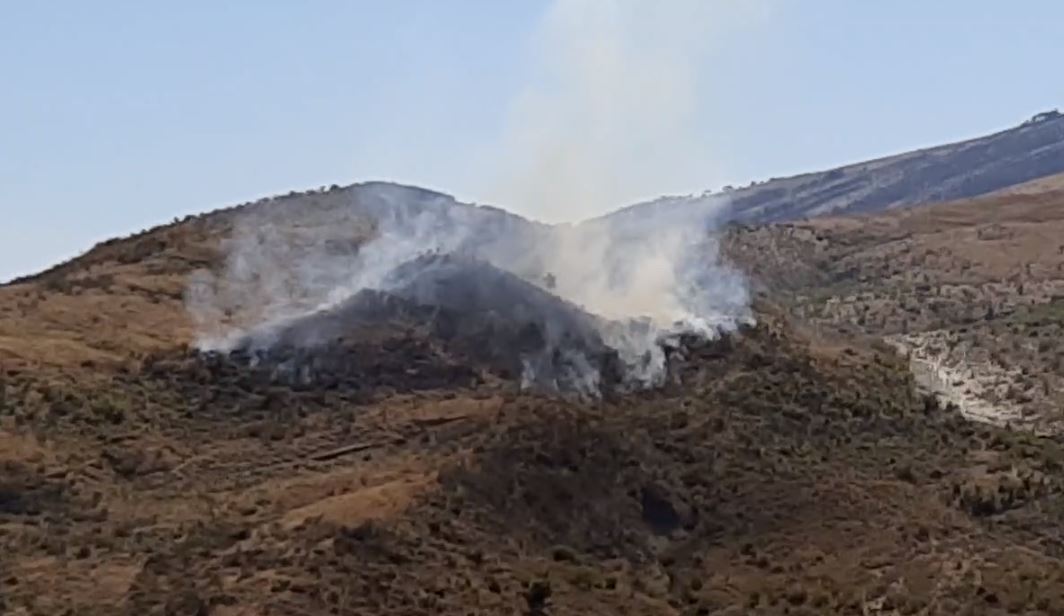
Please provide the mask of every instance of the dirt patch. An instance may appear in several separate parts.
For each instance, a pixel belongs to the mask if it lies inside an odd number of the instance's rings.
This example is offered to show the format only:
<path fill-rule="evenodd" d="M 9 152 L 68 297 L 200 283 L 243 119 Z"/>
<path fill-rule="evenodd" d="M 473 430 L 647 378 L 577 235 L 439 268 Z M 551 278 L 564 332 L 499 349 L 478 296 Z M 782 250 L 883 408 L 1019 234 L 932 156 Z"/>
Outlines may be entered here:
<path fill-rule="evenodd" d="M 289 528 L 305 523 L 311 519 L 344 527 L 355 527 L 373 520 L 382 520 L 399 513 L 406 509 L 418 494 L 430 488 L 433 479 L 425 476 L 409 476 L 376 485 L 369 486 L 347 493 L 327 497 L 289 512 L 282 518 L 282 523 Z"/>

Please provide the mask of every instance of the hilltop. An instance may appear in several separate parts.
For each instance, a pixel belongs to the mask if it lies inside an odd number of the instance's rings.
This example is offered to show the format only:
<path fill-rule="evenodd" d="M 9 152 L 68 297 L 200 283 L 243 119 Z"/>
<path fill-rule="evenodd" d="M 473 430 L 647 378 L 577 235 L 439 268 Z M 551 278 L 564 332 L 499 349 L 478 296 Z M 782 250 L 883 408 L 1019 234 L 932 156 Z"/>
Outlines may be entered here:
<path fill-rule="evenodd" d="M 349 252 L 371 232 L 365 220 L 395 209 L 409 213 L 435 208 L 469 212 L 480 227 L 532 242 L 544 232 L 543 226 L 494 207 L 464 204 L 447 195 L 415 187 L 370 182 L 343 187 L 336 186 L 271 198 L 180 220 L 125 238 L 104 242 L 84 255 L 34 275 L 25 276 L 0 287 L 6 319 L 0 323 L 0 356 L 17 363 L 26 359 L 67 365 L 85 361 L 116 361 L 119 355 L 109 350 L 113 326 L 127 328 L 127 340 L 138 353 L 151 351 L 166 343 L 191 344 L 195 333 L 182 304 L 190 272 L 220 267 L 225 254 L 220 242 L 234 232 L 234 224 L 252 210 L 256 219 L 268 221 L 279 213 L 298 212 L 313 234 L 327 233 L 332 240 L 317 248 L 300 239 L 298 230 L 287 230 L 285 242 L 292 244 L 295 259 L 313 250 Z M 828 214 L 868 213 L 1010 190 L 1040 191 L 1058 181 L 1053 174 L 1064 172 L 1064 117 L 1047 112 L 1015 128 L 984 137 L 814 173 L 759 183 L 748 187 L 691 198 L 666 198 L 625 208 L 588 224 L 607 224 L 615 228 L 640 228 L 647 219 L 685 221 L 707 225 L 783 222 Z M 21 348 L 14 332 L 33 332 L 37 342 L 29 348 Z M 77 303 L 92 306 L 91 311 L 71 310 L 67 297 L 85 295 Z M 329 228 L 353 203 L 360 214 Z M 25 322 L 19 314 L 34 313 L 34 322 Z"/>
<path fill-rule="evenodd" d="M 639 225 L 641 219 L 674 219 L 746 224 L 784 222 L 827 215 L 857 214 L 964 199 L 1003 191 L 1020 186 L 1037 190 L 1039 178 L 1051 183 L 1058 174 L 1064 174 L 1064 114 L 1055 111 L 1040 113 L 1021 125 L 990 135 L 848 165 L 834 169 L 769 180 L 692 197 L 666 197 L 625 207 L 588 223 L 606 222 L 616 226 Z M 189 233 L 216 239 L 232 231 L 232 221 L 252 208 L 262 217 L 282 210 L 324 211 L 360 202 L 366 215 L 376 215 L 396 207 L 412 212 L 430 208 L 472 209 L 501 227 L 541 226 L 497 207 L 461 203 L 452 196 L 423 188 L 383 182 L 365 182 L 342 187 L 338 185 L 262 199 L 165 224 L 134 236 L 106 241 L 83 256 L 58 265 L 40 274 L 25 275 L 7 284 L 39 279 L 43 276 L 59 277 L 62 273 L 131 250 L 148 257 L 160 236 L 184 242 L 174 235 Z"/>
<path fill-rule="evenodd" d="M 274 233 L 262 250 L 271 258 L 291 262 L 312 258 L 348 260 L 373 233 L 373 221 L 389 217 L 414 217 L 426 210 L 454 210 L 454 218 L 485 236 L 515 238 L 535 234 L 543 227 L 497 208 L 457 203 L 452 197 L 420 188 L 371 181 L 346 187 L 337 186 L 261 200 L 183 219 L 129 236 L 101 243 L 82 256 L 0 286 L 0 358 L 10 365 L 49 365 L 68 370 L 86 363 L 92 366 L 115 365 L 157 350 L 193 344 L 197 328 L 184 304 L 192 273 L 224 269 L 229 246 L 239 232 L 249 229 Z"/>

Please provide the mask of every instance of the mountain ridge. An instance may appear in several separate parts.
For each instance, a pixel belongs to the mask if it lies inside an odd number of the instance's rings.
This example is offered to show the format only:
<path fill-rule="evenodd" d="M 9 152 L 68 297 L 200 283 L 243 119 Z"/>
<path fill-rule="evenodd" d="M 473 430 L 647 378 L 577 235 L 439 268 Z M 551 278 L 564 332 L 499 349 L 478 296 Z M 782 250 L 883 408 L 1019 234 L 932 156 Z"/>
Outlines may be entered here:
<path fill-rule="evenodd" d="M 598 218 L 613 220 L 644 217 L 651 211 L 656 215 L 692 215 L 691 209 L 721 210 L 717 216 L 723 220 L 748 224 L 779 222 L 829 214 L 865 213 L 898 207 L 950 201 L 978 196 L 1030 181 L 1064 172 L 1064 115 L 1047 112 L 1017 126 L 982 136 L 871 159 L 830 169 L 771 179 L 740 188 L 688 197 L 665 197 L 624 207 Z M 968 165 L 978 163 L 973 176 Z"/>
<path fill-rule="evenodd" d="M 670 218 L 679 222 L 753 224 L 794 220 L 827 214 L 862 213 L 980 196 L 1064 172 L 1064 114 L 1045 112 L 1018 126 L 979 137 L 895 154 L 824 170 L 771 179 L 723 192 L 708 192 L 698 196 L 663 196 L 653 200 L 632 204 L 597 217 L 568 224 L 576 226 L 606 222 L 613 226 L 636 225 L 648 216 Z M 448 193 L 385 180 L 370 180 L 342 186 L 336 185 L 268 197 L 181 218 L 125 237 L 108 240 L 73 258 L 41 271 L 16 277 L 1 284 L 13 284 L 34 280 L 69 267 L 94 251 L 183 223 L 210 218 L 210 224 L 226 227 L 234 216 L 251 208 L 301 207 L 359 192 L 386 190 L 402 193 L 411 198 L 402 203 L 430 202 L 475 208 L 478 212 L 497 215 L 510 224 L 529 224 L 531 229 L 550 226 L 494 205 L 462 202 Z M 974 176 L 964 171 L 965 155 L 973 151 L 981 165 Z M 883 184 L 883 177 L 896 181 Z"/>

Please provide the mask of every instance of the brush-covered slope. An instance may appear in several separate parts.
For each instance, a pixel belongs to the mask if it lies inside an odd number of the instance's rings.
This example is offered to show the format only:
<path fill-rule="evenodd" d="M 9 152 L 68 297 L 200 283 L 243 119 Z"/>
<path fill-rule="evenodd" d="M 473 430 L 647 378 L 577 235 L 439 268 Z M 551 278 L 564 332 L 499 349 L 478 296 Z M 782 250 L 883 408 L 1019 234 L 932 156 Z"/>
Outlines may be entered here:
<path fill-rule="evenodd" d="M 462 227 L 470 237 L 506 238 L 508 249 L 519 253 L 524 245 L 544 227 L 499 209 L 461 204 L 445 194 L 387 183 L 372 182 L 276 197 L 184 219 L 134 235 L 102 243 L 81 256 L 35 275 L 23 277 L 0 287 L 0 362 L 9 367 L 46 365 L 67 369 L 81 365 L 113 367 L 175 344 L 193 344 L 198 328 L 185 306 L 192 273 L 199 271 L 220 272 L 226 268 L 233 242 L 246 241 L 260 244 L 262 261 L 280 271 L 292 263 L 347 263 L 382 221 L 417 220 L 425 211 L 447 211 L 446 221 Z M 228 290 L 252 300 L 264 290 L 251 284 Z M 232 315 L 233 320 L 258 318 L 253 305 Z M 348 276 L 348 271 L 338 267 L 331 272 L 333 276 Z M 454 230 L 442 228 L 422 231 L 445 234 Z M 424 216 L 427 221 L 439 222 L 440 216 Z M 277 280 L 279 286 L 291 280 Z"/>
<path fill-rule="evenodd" d="M 189 351 L 196 325 L 184 314 L 182 294 L 193 270 L 220 267 L 222 244 L 238 222 L 225 211 L 103 245 L 82 258 L 0 291 L 0 612 L 20 614 L 339 614 L 681 614 L 1058 613 L 1064 610 L 1063 510 L 1059 477 L 1064 454 L 1056 441 L 971 422 L 916 392 L 907 362 L 886 345 L 819 336 L 765 304 L 754 307 L 759 323 L 714 341 L 686 340 L 670 362 L 664 387 L 595 403 L 522 393 L 513 375 L 493 374 L 448 348 L 418 310 L 401 310 L 363 330 L 349 329 L 347 380 L 319 382 L 280 378 L 239 358 Z M 300 208 L 302 224 L 275 228 L 290 257 L 305 251 L 350 251 L 375 230 L 348 212 L 381 193 L 354 188 L 272 201 L 244 209 L 268 223 L 279 209 Z M 507 214 L 446 203 L 490 224 L 512 224 Z M 334 230 L 329 243 L 303 241 L 313 225 Z M 384 194 L 432 199 L 436 195 L 388 186 Z"/>
<path fill-rule="evenodd" d="M 727 238 L 728 251 L 771 294 L 787 305 L 794 316 L 828 330 L 880 336 L 911 355 L 920 380 L 976 417 L 1041 430 L 1059 430 L 1064 420 L 1064 253 L 1064 186 L 1059 176 L 1028 183 L 987 197 L 871 216 L 821 218 L 803 223 L 734 229 Z"/>
<path fill-rule="evenodd" d="M 402 367 L 423 364 L 426 347 L 366 343 L 361 350 L 393 375 L 358 390 L 293 386 L 177 349 L 165 350 L 103 385 L 43 382 L 24 372 L 6 382 L 0 496 L 0 561 L 6 610 L 31 614 L 531 614 L 866 613 L 874 608 L 913 613 L 1054 613 L 1064 608 L 1064 563 L 1055 549 L 1064 515 L 1057 476 L 1064 454 L 1054 442 L 972 424 L 914 393 L 907 366 L 888 350 L 810 340 L 765 306 L 759 325 L 711 343 L 691 344 L 666 388 L 597 405 L 521 394 L 505 383 L 455 379 L 427 390 L 405 388 Z"/>

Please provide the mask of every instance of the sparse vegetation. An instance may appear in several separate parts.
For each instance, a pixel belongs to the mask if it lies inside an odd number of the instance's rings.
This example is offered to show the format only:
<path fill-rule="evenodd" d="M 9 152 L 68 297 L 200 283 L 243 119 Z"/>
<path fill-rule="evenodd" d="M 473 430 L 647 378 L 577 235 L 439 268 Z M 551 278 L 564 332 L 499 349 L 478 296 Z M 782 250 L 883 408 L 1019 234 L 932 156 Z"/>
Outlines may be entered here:
<path fill-rule="evenodd" d="M 923 366 L 917 371 L 942 373 L 935 377 L 952 400 L 986 418 L 997 413 L 1013 425 L 1046 431 L 1064 420 L 1064 384 L 1058 369 L 1058 340 L 1064 339 L 1064 304 L 1058 299 L 1064 289 L 1063 256 L 1040 245 L 1055 233 L 1064 233 L 1063 193 L 1050 190 L 988 198 L 974 203 L 947 204 L 867 218 L 856 225 L 851 218 L 734 231 L 728 239 L 729 252 L 783 302 L 794 316 L 811 322 L 821 331 L 887 337 Z M 994 409 L 1003 400 L 1013 405 Z"/>
<path fill-rule="evenodd" d="M 949 383 L 1000 410 L 1008 399 L 1037 418 L 1021 425 L 1047 430 L 1054 422 L 1047 403 L 1060 395 L 1062 362 L 1059 269 L 1042 257 L 1038 267 L 1025 268 L 1026 253 L 980 243 L 1022 239 L 1027 228 L 1015 220 L 965 219 L 949 208 L 880 218 L 736 229 L 725 242 L 758 281 L 757 325 L 712 343 L 690 343 L 664 389 L 590 404 L 521 393 L 506 374 L 456 380 L 472 368 L 452 365 L 426 329 L 381 327 L 377 337 L 346 348 L 350 373 L 325 388 L 285 381 L 231 359 L 210 358 L 188 351 L 192 331 L 180 300 L 186 274 L 217 262 L 216 243 L 228 227 L 225 215 L 192 219 L 99 247 L 81 259 L 0 290 L 0 579 L 6 610 L 25 614 L 276 613 L 335 614 L 518 614 L 721 613 L 807 614 L 1064 612 L 1062 448 L 1057 439 L 963 419 L 957 405 L 916 389 L 909 360 L 939 361 Z M 1010 214 L 1051 229 L 1058 208 L 1020 200 Z M 326 247 L 338 251 L 358 249 L 354 241 Z"/>

